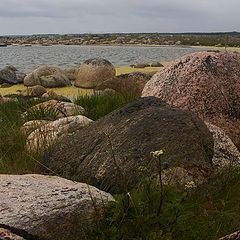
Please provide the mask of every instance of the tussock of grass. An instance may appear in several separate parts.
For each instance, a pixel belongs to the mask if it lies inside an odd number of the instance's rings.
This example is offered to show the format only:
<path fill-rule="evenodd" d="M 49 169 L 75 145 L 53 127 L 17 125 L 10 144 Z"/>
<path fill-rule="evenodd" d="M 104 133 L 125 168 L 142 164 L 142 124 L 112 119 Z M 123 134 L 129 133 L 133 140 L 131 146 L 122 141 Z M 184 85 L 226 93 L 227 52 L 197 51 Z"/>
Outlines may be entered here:
<path fill-rule="evenodd" d="M 130 94 L 118 94 L 106 95 L 92 94 L 94 95 L 89 95 L 79 96 L 74 100 L 75 104 L 77 104 L 81 106 L 85 109 L 85 116 L 93 120 L 96 120 L 104 116 L 118 108 L 122 107 L 128 103 L 133 101 L 137 99 L 138 97 L 134 95 Z"/>
<path fill-rule="evenodd" d="M 26 107 L 27 108 L 37 103 L 34 101 L 30 101 L 26 103 L 17 102 L 11 103 L 0 104 L 0 120 L 1 124 L 0 133 L 0 173 L 19 174 L 27 173 L 31 173 L 35 171 L 36 163 L 38 156 L 29 155 L 25 150 L 26 137 L 20 130 L 22 123 L 21 113 L 25 111 Z"/>

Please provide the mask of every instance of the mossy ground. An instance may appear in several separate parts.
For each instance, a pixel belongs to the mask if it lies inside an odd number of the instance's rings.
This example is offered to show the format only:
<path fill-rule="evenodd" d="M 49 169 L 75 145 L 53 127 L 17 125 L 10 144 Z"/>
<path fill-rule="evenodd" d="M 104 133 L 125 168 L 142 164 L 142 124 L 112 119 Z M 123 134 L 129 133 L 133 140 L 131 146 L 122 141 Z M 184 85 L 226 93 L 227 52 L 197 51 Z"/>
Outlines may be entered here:
<path fill-rule="evenodd" d="M 82 95 L 91 94 L 93 93 L 93 91 L 89 89 L 83 89 L 72 86 L 67 86 L 69 87 L 57 88 L 52 88 L 48 90 L 52 90 L 55 92 L 59 95 L 70 96 L 78 96 Z M 146 72 L 146 73 L 159 71 L 163 69 L 163 67 L 157 67 L 137 68 L 132 68 L 128 66 L 125 66 L 121 67 L 117 67 L 116 70 L 117 75 L 133 72 L 139 71 L 140 72 Z M 0 88 L 0 95 L 3 95 L 12 94 L 22 90 L 25 88 L 23 84 L 17 84 L 19 85 L 14 85 L 9 88 Z"/>

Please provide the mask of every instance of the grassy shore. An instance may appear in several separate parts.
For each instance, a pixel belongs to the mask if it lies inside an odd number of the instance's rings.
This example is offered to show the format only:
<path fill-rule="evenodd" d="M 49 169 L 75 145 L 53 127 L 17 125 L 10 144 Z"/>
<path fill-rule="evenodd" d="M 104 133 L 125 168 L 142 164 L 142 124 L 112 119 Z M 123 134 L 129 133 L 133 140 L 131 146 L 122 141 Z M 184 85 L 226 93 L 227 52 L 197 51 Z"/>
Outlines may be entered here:
<path fill-rule="evenodd" d="M 82 95 L 91 94 L 93 91 L 89 89 L 83 89 L 72 86 L 67 86 L 69 87 L 57 88 L 50 88 L 59 95 L 70 96 L 78 96 Z M 134 72 L 145 72 L 147 73 L 151 72 L 155 72 L 159 71 L 163 69 L 163 67 L 157 67 L 137 68 L 132 68 L 128 66 L 125 66 L 121 67 L 116 67 L 116 71 L 117 75 Z M 11 86 L 13 87 L 7 88 L 0 88 L 0 95 L 12 94 L 22 90 L 25 88 L 23 84 L 20 84 L 16 85 Z"/>

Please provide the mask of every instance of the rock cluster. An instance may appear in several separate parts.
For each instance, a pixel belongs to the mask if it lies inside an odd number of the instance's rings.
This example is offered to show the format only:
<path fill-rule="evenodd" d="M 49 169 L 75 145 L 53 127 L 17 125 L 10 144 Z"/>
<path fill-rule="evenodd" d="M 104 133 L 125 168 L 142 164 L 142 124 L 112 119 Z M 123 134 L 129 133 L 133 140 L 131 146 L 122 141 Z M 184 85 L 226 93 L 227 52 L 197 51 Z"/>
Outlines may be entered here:
<path fill-rule="evenodd" d="M 64 73 L 60 68 L 51 66 L 42 66 L 38 68 L 31 73 L 28 74 L 24 79 L 24 85 L 26 86 L 30 86 L 41 85 L 41 86 L 49 88 L 62 87 L 66 86 L 71 85 L 71 83 L 67 76 Z"/>

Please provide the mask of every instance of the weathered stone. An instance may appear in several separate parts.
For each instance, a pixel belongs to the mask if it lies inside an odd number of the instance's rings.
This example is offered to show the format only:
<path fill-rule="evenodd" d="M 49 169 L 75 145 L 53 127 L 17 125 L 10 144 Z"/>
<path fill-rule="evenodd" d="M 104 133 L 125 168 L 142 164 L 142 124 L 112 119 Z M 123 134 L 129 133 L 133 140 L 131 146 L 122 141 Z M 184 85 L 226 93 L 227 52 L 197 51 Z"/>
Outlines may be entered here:
<path fill-rule="evenodd" d="M 84 234 L 84 230 L 88 228 L 93 220 L 101 217 L 102 211 L 107 203 L 113 200 L 112 196 L 93 187 L 86 184 L 74 182 L 57 177 L 37 175 L 0 175 L 0 223 L 19 229 L 24 230 L 31 234 L 48 239 L 65 240 L 73 237 L 79 234 Z"/>
<path fill-rule="evenodd" d="M 149 65 L 152 67 L 164 67 L 164 65 L 159 62 L 154 62 Z"/>
<path fill-rule="evenodd" d="M 226 51 L 222 52 L 218 51 L 205 51 L 184 56 L 162 71 L 154 75 L 152 79 L 147 83 L 143 90 L 142 96 L 153 96 L 158 97 L 170 104 L 185 109 L 191 110 L 198 114 L 203 119 L 223 129 L 231 138 L 234 142 L 236 144 L 240 143 L 240 54 Z"/>
<path fill-rule="evenodd" d="M 4 83 L 0 85 L 1 88 L 8 88 L 12 86 L 12 85 L 8 83 Z"/>
<path fill-rule="evenodd" d="M 31 73 L 27 75 L 24 79 L 24 85 L 27 86 L 31 86 L 40 85 L 47 88 L 60 87 L 71 85 L 71 84 L 69 80 L 62 70 L 60 68 L 51 66 L 43 66 L 38 68 Z"/>
<path fill-rule="evenodd" d="M 218 240 L 240 240 L 240 231 L 237 231 L 233 233 L 224 237 L 223 237 Z"/>
<path fill-rule="evenodd" d="M 35 85 L 37 86 L 29 87 L 21 91 L 20 95 L 22 95 L 24 97 L 40 97 L 47 92 L 46 88 L 44 88 L 44 87 L 40 85 Z"/>
<path fill-rule="evenodd" d="M 12 66 L 7 66 L 1 70 L 0 71 L 0 83 L 7 83 L 14 84 L 18 83 L 18 81 L 16 75 L 16 68 Z"/>
<path fill-rule="evenodd" d="M 22 83 L 23 81 L 23 79 L 26 75 L 23 73 L 18 71 L 14 66 L 8 65 L 1 70 L 0 71 L 0 84 L 2 83 L 6 83 L 13 84 Z"/>
<path fill-rule="evenodd" d="M 213 139 L 211 134 L 205 124 L 196 116 L 191 112 L 172 107 L 156 98 L 151 97 L 149 98 L 143 98 L 120 109 L 104 117 L 84 128 L 64 138 L 47 153 L 44 158 L 44 164 L 61 176 L 83 181 L 98 187 L 108 187 L 111 192 L 122 192 L 136 187 L 143 176 L 140 170 L 143 166 L 154 170 L 152 159 L 149 152 L 162 149 L 164 151 L 163 160 L 168 168 L 178 166 L 184 168 L 193 175 L 196 180 L 208 176 L 212 170 L 213 144 Z"/>
<path fill-rule="evenodd" d="M 16 100 L 17 99 L 6 97 L 4 97 L 0 95 L 0 104 L 2 104 L 10 102 L 15 102 Z"/>
<path fill-rule="evenodd" d="M 144 73 L 138 72 L 132 72 L 134 73 L 129 73 L 120 75 L 108 80 L 104 81 L 104 82 L 99 84 L 96 88 L 97 90 L 112 89 L 120 93 L 127 94 L 125 93 L 131 94 L 135 94 L 141 96 L 142 91 L 145 85 L 151 78 L 151 74 Z"/>
<path fill-rule="evenodd" d="M 87 88 L 94 88 L 99 84 L 111 78 L 115 77 L 116 73 L 116 71 L 113 65 L 108 61 L 104 59 L 90 59 L 81 64 L 81 65 L 79 69 L 75 84 L 76 87 Z"/>
<path fill-rule="evenodd" d="M 240 153 L 228 135 L 220 128 L 212 124 L 208 123 L 206 123 L 206 124 L 210 131 L 213 135 L 214 141 L 214 151 L 213 162 L 214 166 L 221 169 L 222 168 L 232 166 L 232 167 L 236 166 L 240 167 Z"/>
<path fill-rule="evenodd" d="M 63 70 L 65 75 L 67 76 L 70 81 L 75 81 L 78 73 L 78 69 L 76 68 L 68 68 Z"/>
<path fill-rule="evenodd" d="M 44 98 L 54 98 L 58 96 L 59 95 L 55 92 L 51 90 L 52 91 L 48 91 L 41 96 Z"/>
<path fill-rule="evenodd" d="M 40 238 L 32 235 L 23 230 L 14 228 L 9 226 L 3 225 L 5 224 L 0 224 L 0 239 L 3 240 L 45 240 Z"/>
<path fill-rule="evenodd" d="M 136 68 L 143 68 L 150 67 L 150 64 L 144 63 L 140 63 L 132 65 L 131 66 L 131 67 Z"/>
<path fill-rule="evenodd" d="M 34 121 L 29 121 L 24 124 L 21 128 L 21 132 L 25 135 L 27 136 L 32 132 L 37 129 L 40 128 L 45 125 L 49 123 L 50 123 L 50 121 L 44 120 L 32 120 Z"/>
<path fill-rule="evenodd" d="M 38 129 L 34 131 L 28 136 L 26 146 L 27 149 L 32 152 L 41 152 L 45 150 L 53 145 L 58 141 L 59 141 L 66 136 L 66 135 L 76 131 L 86 126 L 92 122 L 93 121 L 84 116 L 78 115 L 80 116 L 75 116 L 64 118 L 59 119 L 55 121 L 45 124 L 44 124 Z"/>

